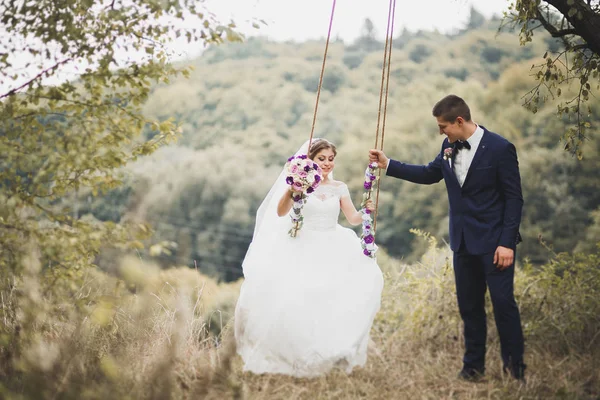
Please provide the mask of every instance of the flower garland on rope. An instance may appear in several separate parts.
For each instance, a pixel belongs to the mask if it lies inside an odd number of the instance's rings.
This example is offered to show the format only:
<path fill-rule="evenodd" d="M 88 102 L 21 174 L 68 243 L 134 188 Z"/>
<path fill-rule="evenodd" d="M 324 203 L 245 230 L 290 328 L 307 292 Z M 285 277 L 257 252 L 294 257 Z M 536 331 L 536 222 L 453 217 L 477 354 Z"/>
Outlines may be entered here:
<path fill-rule="evenodd" d="M 364 185 L 365 192 L 363 195 L 363 201 L 361 205 L 362 223 L 361 243 L 363 250 L 363 254 L 371 258 L 375 258 L 375 254 L 378 248 L 375 242 L 373 226 L 373 220 L 371 215 L 371 211 L 366 208 L 366 202 L 370 199 L 374 184 L 379 180 L 375 174 L 377 167 L 377 163 L 370 163 L 365 171 L 365 178 Z"/>
<path fill-rule="evenodd" d="M 291 237 L 296 237 L 298 232 L 302 228 L 303 220 L 302 209 L 309 195 L 318 187 L 322 180 L 322 169 L 305 155 L 291 156 L 286 163 L 286 167 L 288 174 L 286 178 L 286 182 L 293 190 L 291 196 L 293 200 L 293 204 L 290 216 L 293 224 L 292 228 L 288 232 Z"/>

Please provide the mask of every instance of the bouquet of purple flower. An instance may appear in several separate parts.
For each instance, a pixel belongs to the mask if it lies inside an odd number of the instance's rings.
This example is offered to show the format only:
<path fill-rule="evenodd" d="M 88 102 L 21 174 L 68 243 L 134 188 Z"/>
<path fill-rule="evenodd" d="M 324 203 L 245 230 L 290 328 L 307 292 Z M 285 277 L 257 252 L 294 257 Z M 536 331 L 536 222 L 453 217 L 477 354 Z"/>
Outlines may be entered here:
<path fill-rule="evenodd" d="M 291 156 L 286 164 L 288 174 L 286 178 L 286 183 L 290 185 L 294 190 L 292 197 L 294 202 L 290 214 L 293 223 L 293 227 L 289 231 L 290 236 L 296 237 L 298 230 L 301 230 L 303 220 L 302 209 L 309 194 L 313 193 L 322 180 L 322 171 L 319 166 L 305 155 Z"/>
<path fill-rule="evenodd" d="M 372 217 L 371 215 L 371 211 L 366 208 L 365 203 L 370 199 L 374 184 L 377 180 L 375 173 L 377 169 L 377 163 L 370 163 L 365 171 L 365 180 L 363 185 L 365 190 L 363 197 L 362 210 L 361 208 L 362 218 L 362 227 L 361 242 L 364 254 L 369 257 L 374 258 L 378 247 L 375 243 Z"/>
<path fill-rule="evenodd" d="M 286 177 L 286 181 L 289 185 L 293 186 L 295 191 L 300 191 L 305 192 L 308 194 L 312 193 L 318 186 L 322 179 L 322 172 L 319 166 L 305 155 L 301 155 L 297 156 L 293 156 L 288 159 L 286 166 L 289 175 Z"/>

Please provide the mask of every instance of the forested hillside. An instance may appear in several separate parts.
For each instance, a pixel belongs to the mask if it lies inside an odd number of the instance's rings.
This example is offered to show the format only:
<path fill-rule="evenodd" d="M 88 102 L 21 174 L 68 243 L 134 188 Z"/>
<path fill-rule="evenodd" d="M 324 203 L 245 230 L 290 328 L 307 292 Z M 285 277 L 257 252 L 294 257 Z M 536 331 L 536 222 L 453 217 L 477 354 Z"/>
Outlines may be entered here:
<path fill-rule="evenodd" d="M 202 271 L 229 281 L 241 276 L 240 265 L 252 236 L 255 212 L 286 158 L 309 136 L 325 41 L 298 43 L 277 43 L 253 37 L 244 43 L 223 45 L 209 49 L 192 63 L 195 68 L 190 77 L 154 88 L 144 110 L 150 117 L 174 116 L 183 127 L 179 143 L 162 148 L 154 154 L 128 167 L 128 185 L 96 200 L 82 192 L 78 199 L 78 214 L 93 214 L 96 218 L 118 220 L 132 214 L 149 220 L 156 232 L 152 242 L 173 242 L 170 252 L 158 256 L 164 265 L 198 265 Z M 431 32 L 403 32 L 394 38 L 387 122 L 385 132 L 385 150 L 391 157 L 410 163 L 427 163 L 435 157 L 442 143 L 430 110 L 437 100 L 450 92 L 464 97 L 471 106 L 475 121 L 515 142 L 519 155 L 525 201 L 522 229 L 524 239 L 517 256 L 537 264 L 545 262 L 552 252 L 540 243 L 539 237 L 556 252 L 594 249 L 600 230 L 600 196 L 597 173 L 600 168 L 599 141 L 592 137 L 585 147 L 582 162 L 565 153 L 559 140 L 567 122 L 556 116 L 556 106 L 550 103 L 534 114 L 522 108 L 522 98 L 534 84 L 530 69 L 555 42 L 550 36 L 537 35 L 532 45 L 521 47 L 515 32 L 498 32 L 499 20 L 475 23 L 455 36 Z M 353 43 L 334 42 L 330 45 L 315 135 L 331 140 L 339 147 L 335 177 L 348 183 L 356 204 L 360 201 L 367 150 L 374 145 L 384 43 L 377 41 L 369 31 Z M 412 261 L 425 250 L 408 230 L 417 227 L 442 239 L 447 237 L 447 201 L 443 183 L 428 187 L 382 178 L 377 241 L 390 255 Z M 600 107 L 593 105 L 594 121 L 600 121 Z"/>
<path fill-rule="evenodd" d="M 241 264 L 253 234 L 255 212 L 287 158 L 309 137 L 325 41 L 278 43 L 259 38 L 241 39 L 234 23 L 223 24 L 194 0 L 166 1 L 131 0 L 90 7 L 90 1 L 41 1 L 0 4 L 6 53 L 0 53 L 0 71 L 8 88 L 0 100 L 0 399 L 74 399 L 339 399 L 343 398 L 600 399 L 600 179 L 600 149 L 597 63 L 591 84 L 576 79 L 571 89 L 561 82 L 562 117 L 552 99 L 533 114 L 521 105 L 535 82 L 533 65 L 547 62 L 565 47 L 537 29 L 532 43 L 520 47 L 518 32 L 498 31 L 500 20 L 487 21 L 473 9 L 467 27 L 454 35 L 404 31 L 395 36 L 384 150 L 396 160 L 426 164 L 438 154 L 442 140 L 430 111 L 435 102 L 451 92 L 463 96 L 471 106 L 475 121 L 515 142 L 519 156 L 525 201 L 514 287 L 526 340 L 527 382 L 514 381 L 503 370 L 491 301 L 486 302 L 488 341 L 486 380 L 477 384 L 457 379 L 464 344 L 450 251 L 447 245 L 448 207 L 444 184 L 422 186 L 383 177 L 379 203 L 377 263 L 385 277 L 380 307 L 371 330 L 367 364 L 349 374 L 337 370 L 315 379 L 248 373 L 236 353 L 232 321 L 241 286 Z M 368 149 L 374 146 L 384 45 L 366 20 L 355 43 L 331 42 L 315 135 L 338 144 L 335 177 L 348 183 L 356 205 L 361 199 Z M 563 107 L 587 83 L 592 107 L 583 124 L 591 123 L 580 161 L 559 140 L 570 125 Z M 180 36 L 206 48 L 201 57 L 174 65 L 163 47 L 169 36 Z M 20 69 L 12 57 L 25 54 L 40 58 L 41 73 L 23 85 L 28 68 Z M 71 81 L 51 86 L 46 80 L 92 60 L 99 61 Z M 123 59 L 118 53 L 126 50 L 143 52 L 144 60 Z M 559 78 L 541 73 L 540 81 Z"/>

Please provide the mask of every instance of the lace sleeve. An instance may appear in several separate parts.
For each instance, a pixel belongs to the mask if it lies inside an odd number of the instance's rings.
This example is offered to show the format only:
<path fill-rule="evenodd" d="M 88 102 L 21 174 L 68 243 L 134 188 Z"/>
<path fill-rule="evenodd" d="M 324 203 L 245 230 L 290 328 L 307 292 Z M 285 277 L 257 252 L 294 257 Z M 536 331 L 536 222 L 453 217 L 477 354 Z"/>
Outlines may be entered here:
<path fill-rule="evenodd" d="M 346 197 L 350 198 L 350 195 L 349 190 L 346 184 L 344 183 L 343 183 L 339 186 L 338 191 L 340 199 Z"/>

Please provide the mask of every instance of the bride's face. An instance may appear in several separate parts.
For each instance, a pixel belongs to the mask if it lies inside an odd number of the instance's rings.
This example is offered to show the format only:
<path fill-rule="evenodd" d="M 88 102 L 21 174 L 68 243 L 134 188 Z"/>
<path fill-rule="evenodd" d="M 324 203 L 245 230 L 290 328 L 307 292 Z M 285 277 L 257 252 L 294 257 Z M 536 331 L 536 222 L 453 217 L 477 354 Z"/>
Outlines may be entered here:
<path fill-rule="evenodd" d="M 328 176 L 333 169 L 335 164 L 335 155 L 332 149 L 324 149 L 319 152 L 315 156 L 313 161 L 317 163 L 323 172 L 324 178 Z"/>

